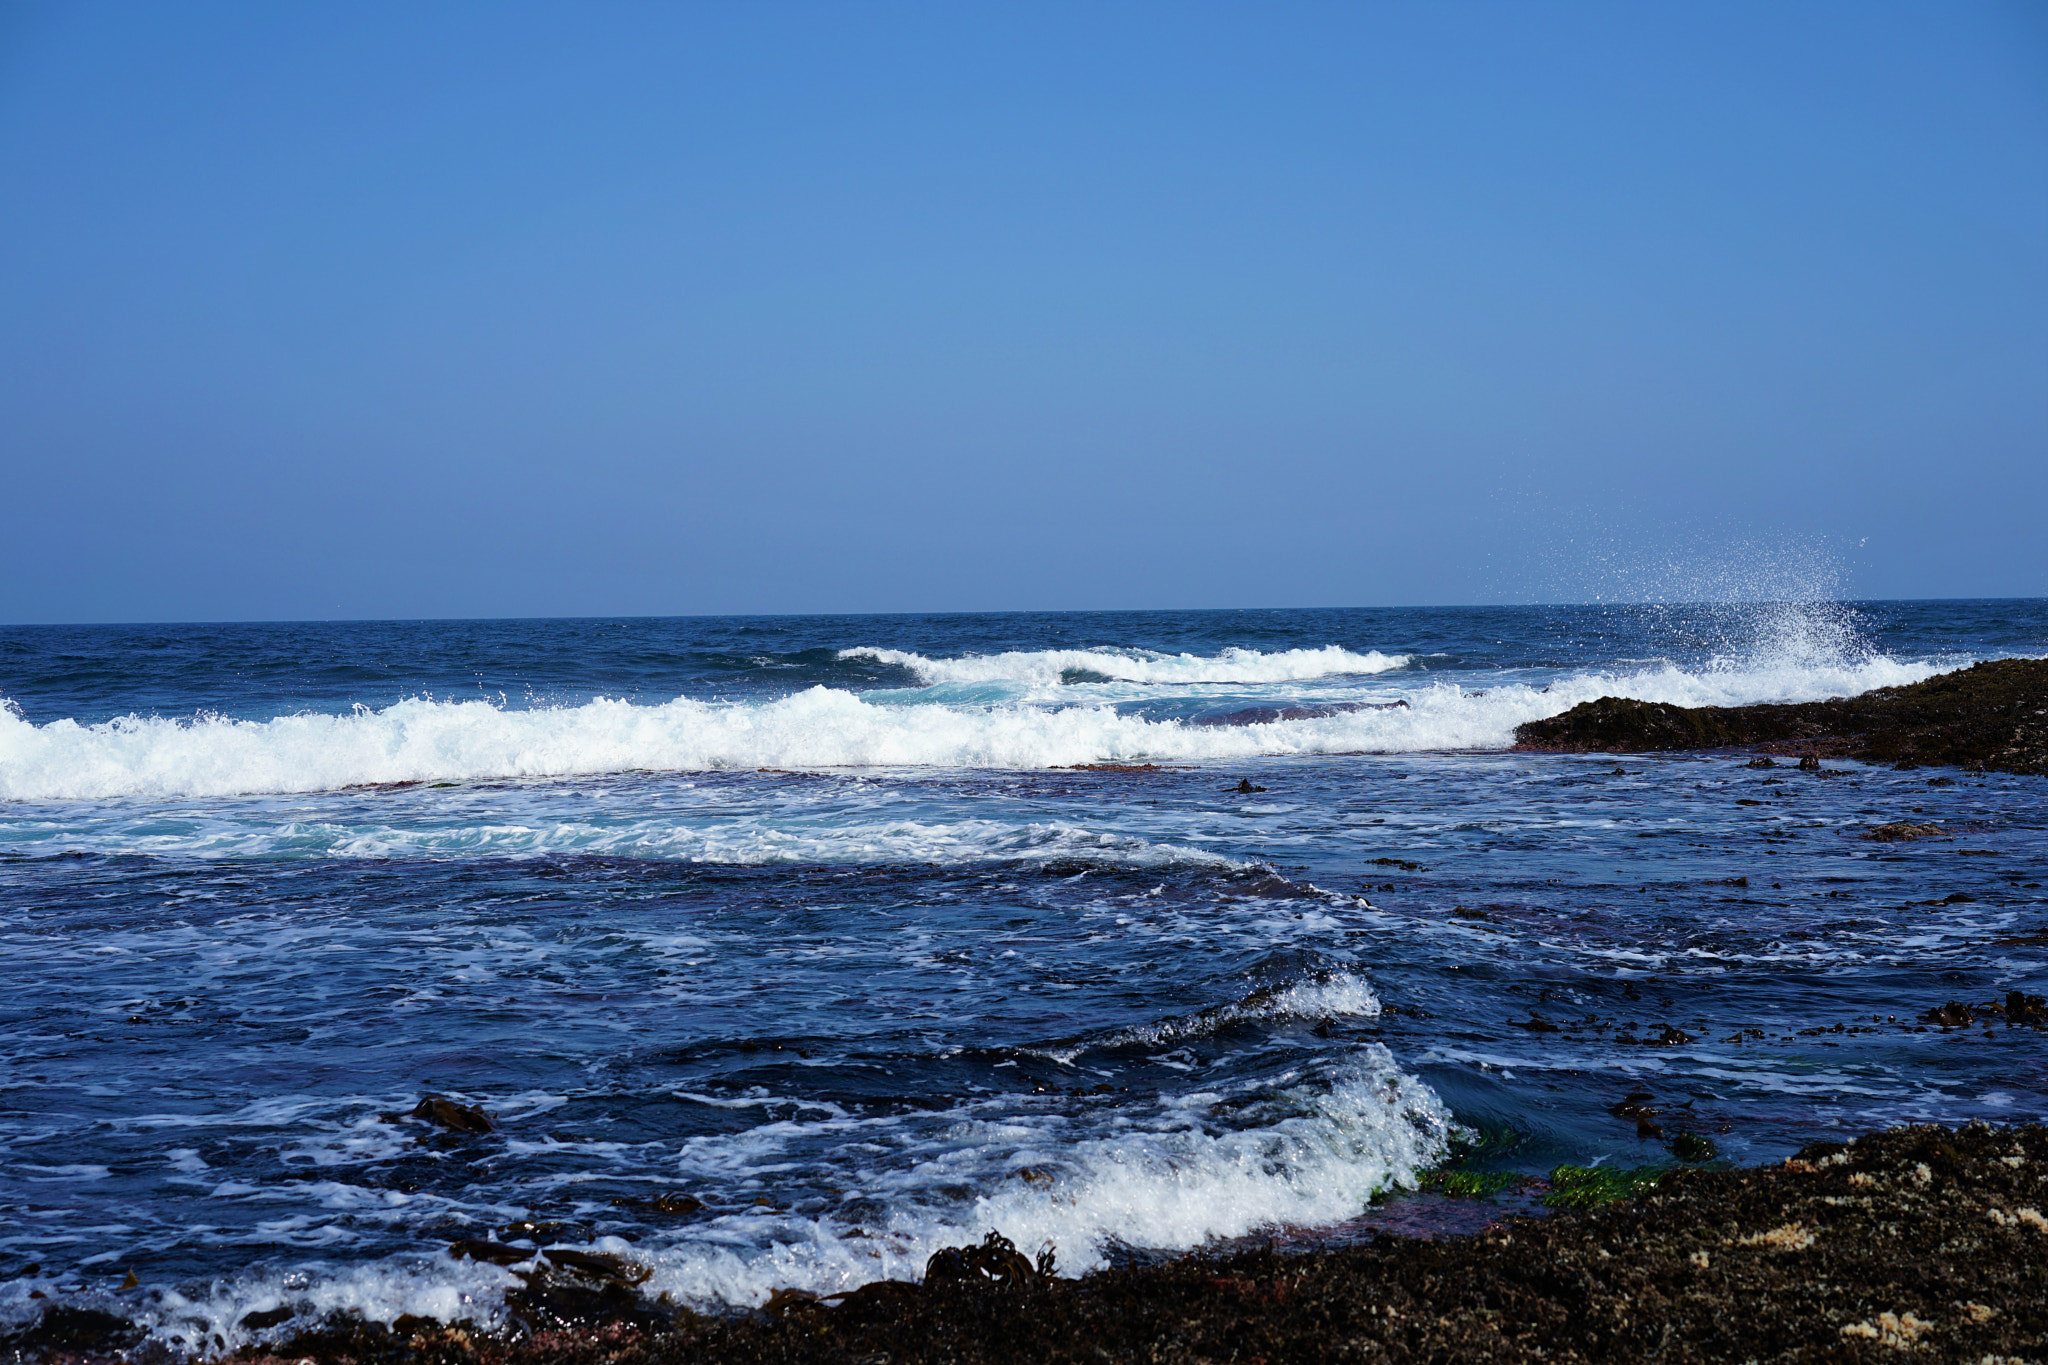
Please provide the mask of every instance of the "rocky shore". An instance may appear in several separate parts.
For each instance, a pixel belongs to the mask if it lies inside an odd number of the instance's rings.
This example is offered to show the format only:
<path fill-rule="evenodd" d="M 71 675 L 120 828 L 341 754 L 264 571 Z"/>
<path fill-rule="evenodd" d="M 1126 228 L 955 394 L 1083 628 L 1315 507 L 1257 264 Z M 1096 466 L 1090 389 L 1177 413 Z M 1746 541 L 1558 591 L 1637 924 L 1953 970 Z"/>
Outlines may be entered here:
<path fill-rule="evenodd" d="M 1557 716 L 1517 727 L 1517 751 L 1604 752 L 1753 748 L 1763 753 L 1813 759 L 1838 758 L 1910 766 L 1948 766 L 2026 774 L 2048 774 L 2048 660 L 1999 660 L 1930 678 L 1921 683 L 1820 702 L 1696 708 L 1610 697 L 1581 704 Z"/>
<path fill-rule="evenodd" d="M 762 1312 L 707 1318 L 645 1299 L 632 1288 L 634 1268 L 587 1255 L 549 1253 L 513 1306 L 521 1325 L 505 1333 L 409 1319 L 394 1325 L 331 1322 L 237 1359 L 245 1364 L 433 1361 L 434 1365 L 620 1365 L 661 1362 L 835 1362 L 900 1365 L 947 1362 L 1252 1361 L 2048 1361 L 2048 1128 L 1977 1125 L 1955 1130 L 1922 1125 L 1807 1148 L 1779 1165 L 1746 1170 L 1681 1167 L 1602 1180 L 1577 1177 L 1547 1217 L 1510 1216 L 1474 1235 L 1432 1241 L 1381 1236 L 1373 1244 L 1282 1255 L 1268 1249 L 1056 1278 L 997 1238 L 935 1255 L 922 1284 L 887 1282 L 824 1301 L 786 1291 Z M 51 1360 L 118 1359 L 132 1342 L 62 1322 L 0 1343 L 0 1354 Z"/>

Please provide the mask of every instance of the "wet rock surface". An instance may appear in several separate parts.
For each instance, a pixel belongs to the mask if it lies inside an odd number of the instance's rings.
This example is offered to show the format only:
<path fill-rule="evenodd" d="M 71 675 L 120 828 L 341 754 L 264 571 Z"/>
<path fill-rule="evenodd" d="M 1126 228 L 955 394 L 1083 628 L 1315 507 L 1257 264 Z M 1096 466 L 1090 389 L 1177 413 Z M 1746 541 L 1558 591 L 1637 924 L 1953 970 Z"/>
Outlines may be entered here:
<path fill-rule="evenodd" d="M 14 1332 L 0 1335 L 0 1357 L 56 1361 L 116 1359 L 142 1339 L 142 1331 L 118 1315 L 99 1310 L 58 1305 L 46 1309 L 32 1324 Z"/>
<path fill-rule="evenodd" d="M 1903 842 L 1917 839 L 1943 837 L 1948 833 L 1939 824 L 1917 824 L 1910 822 L 1892 822 L 1874 827 L 1859 836 L 1873 842 Z"/>
<path fill-rule="evenodd" d="M 1148 1360 L 1737 1361 L 2042 1360 L 2048 1331 L 2048 1127 L 1904 1127 L 1845 1143 L 1815 1143 L 1780 1164 L 1748 1170 L 1686 1168 L 1621 1173 L 1632 1196 L 1549 1201 L 1559 1210 L 1543 1218 L 1513 1216 L 1472 1235 L 1431 1241 L 1382 1235 L 1371 1244 L 1285 1255 L 1266 1249 L 1115 1268 L 1070 1281 L 1051 1278 L 1000 1237 L 936 1254 L 922 1286 L 894 1280 L 824 1299 L 787 1291 L 753 1315 L 707 1318 L 634 1292 L 621 1277 L 587 1275 L 515 1305 L 516 1328 L 502 1333 L 408 1317 L 390 1325 L 335 1320 L 240 1356 L 241 1361 L 454 1362 L 961 1362 Z M 112 1359 L 134 1340 L 116 1320 L 74 1321 L 76 1314 L 0 1342 L 0 1351 L 41 1360 Z"/>
<path fill-rule="evenodd" d="M 480 1107 L 463 1104 L 437 1096 L 425 1096 L 411 1111 L 381 1115 L 385 1122 L 398 1123 L 420 1120 L 436 1128 L 459 1134 L 480 1134 L 494 1131 L 497 1125 L 494 1119 Z"/>
<path fill-rule="evenodd" d="M 1628 752 L 1753 746 L 1818 767 L 1822 758 L 1841 758 L 1909 766 L 1940 765 L 2027 774 L 2048 774 L 2048 660 L 2009 659 L 1982 663 L 1905 687 L 1878 689 L 1855 697 L 1815 702 L 1725 707 L 1687 707 L 1612 697 L 1579 704 L 1563 714 L 1517 727 L 1515 749 L 1527 751 L 1576 752 Z"/>

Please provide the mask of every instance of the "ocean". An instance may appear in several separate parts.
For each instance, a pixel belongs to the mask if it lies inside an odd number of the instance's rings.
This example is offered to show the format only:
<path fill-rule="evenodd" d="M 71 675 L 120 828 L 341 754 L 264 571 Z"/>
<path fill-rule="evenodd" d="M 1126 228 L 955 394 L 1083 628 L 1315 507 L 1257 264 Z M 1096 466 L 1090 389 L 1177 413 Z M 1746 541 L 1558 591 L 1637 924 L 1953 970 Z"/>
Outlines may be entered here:
<path fill-rule="evenodd" d="M 1509 753 L 1515 726 L 1605 694 L 1700 705 L 1815 699 L 1915 681 L 1984 658 L 2048 655 L 2048 601 L 1998 601 L 0 628 L 0 1326 L 61 1303 L 121 1313 L 176 1350 L 249 1343 L 336 1312 L 501 1322 L 515 1269 L 447 1254 L 458 1239 L 564 1245 L 619 1256 L 649 1273 L 641 1291 L 710 1311 L 919 1273 L 931 1252 L 997 1231 L 1066 1272 L 1246 1238 L 1341 1241 L 1374 1226 L 1451 1226 L 1466 1206 L 1415 1187 L 1439 1166 L 1539 1175 L 1560 1164 L 1667 1164 L 1682 1133 L 1743 1164 L 1900 1120 L 2048 1120 L 2048 1059 L 2033 1031 L 1930 1026 L 1929 1009 L 2048 988 L 2048 784 L 2041 778 L 1829 763 L 1829 774 L 1746 767 L 1744 754 L 1558 755 Z M 492 1115 L 490 1132 L 454 1132 L 409 1115 L 431 1097 Z M 1892 820 L 1941 824 L 1945 837 L 1884 844 L 1860 836 Z"/>

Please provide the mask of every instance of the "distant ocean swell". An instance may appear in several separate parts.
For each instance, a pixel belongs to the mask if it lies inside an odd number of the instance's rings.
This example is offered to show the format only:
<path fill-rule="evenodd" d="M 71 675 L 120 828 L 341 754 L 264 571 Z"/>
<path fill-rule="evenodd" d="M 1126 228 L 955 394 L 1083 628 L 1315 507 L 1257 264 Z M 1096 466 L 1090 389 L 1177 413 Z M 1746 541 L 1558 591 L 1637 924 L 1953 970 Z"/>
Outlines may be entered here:
<path fill-rule="evenodd" d="M 1242 679 L 1237 694 L 1249 702 L 1296 697 L 1312 681 L 1315 700 L 1403 700 L 1407 706 L 1231 726 L 1204 726 L 1134 714 L 1132 697 L 1090 698 L 1088 686 L 1061 685 L 1065 705 L 1030 701 L 904 704 L 902 693 L 874 696 L 817 687 L 771 702 L 729 703 L 681 698 L 655 706 L 599 697 L 580 705 L 521 710 L 483 701 L 406 700 L 377 711 L 279 716 L 268 720 L 124 718 L 87 726 L 65 719 L 38 725 L 0 710 L 0 800 L 32 801 L 311 792 L 374 784 L 579 776 L 630 771 L 832 767 L 1040 768 L 1109 762 L 1201 762 L 1292 755 L 1503 748 L 1517 726 L 1607 693 L 1691 705 L 1811 699 L 1918 681 L 1945 665 L 1888 659 L 1760 659 L 1691 672 L 1663 665 L 1629 673 L 1580 673 L 1542 687 L 1499 682 L 1478 693 L 1431 675 L 1399 673 L 1403 686 L 1376 676 L 1401 668 L 1406 657 L 1328 649 L 1267 654 L 1233 649 L 1209 658 L 1067 651 L 936 660 L 904 654 L 897 661 L 934 681 L 996 681 L 1028 687 L 1082 675 L 1157 690 Z"/>

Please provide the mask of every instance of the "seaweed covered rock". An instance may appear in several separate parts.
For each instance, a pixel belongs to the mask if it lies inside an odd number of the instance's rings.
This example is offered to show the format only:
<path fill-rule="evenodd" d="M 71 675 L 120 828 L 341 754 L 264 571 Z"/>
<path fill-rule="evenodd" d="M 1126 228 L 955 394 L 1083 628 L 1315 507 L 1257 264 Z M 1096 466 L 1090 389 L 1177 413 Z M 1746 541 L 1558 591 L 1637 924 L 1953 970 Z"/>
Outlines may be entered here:
<path fill-rule="evenodd" d="M 1987 662 L 1902 687 L 1880 689 L 1854 697 L 1807 703 L 1770 703 L 1739 707 L 1685 707 L 1608 696 L 1580 704 L 1559 715 L 1519 726 L 1516 732 L 1516 750 L 1558 752 L 1628 752 L 1752 746 L 1809 759 L 1845 758 L 1910 766 L 1950 765 L 2026 774 L 2048 774 L 2048 660 L 2013 659 Z"/>
<path fill-rule="evenodd" d="M 924 1279 L 925 1287 L 994 1285 L 1006 1288 L 1021 1288 L 1035 1283 L 1051 1273 L 1051 1258 L 1048 1252 L 1036 1266 L 999 1233 L 991 1231 L 979 1246 L 943 1247 L 928 1259 Z"/>

